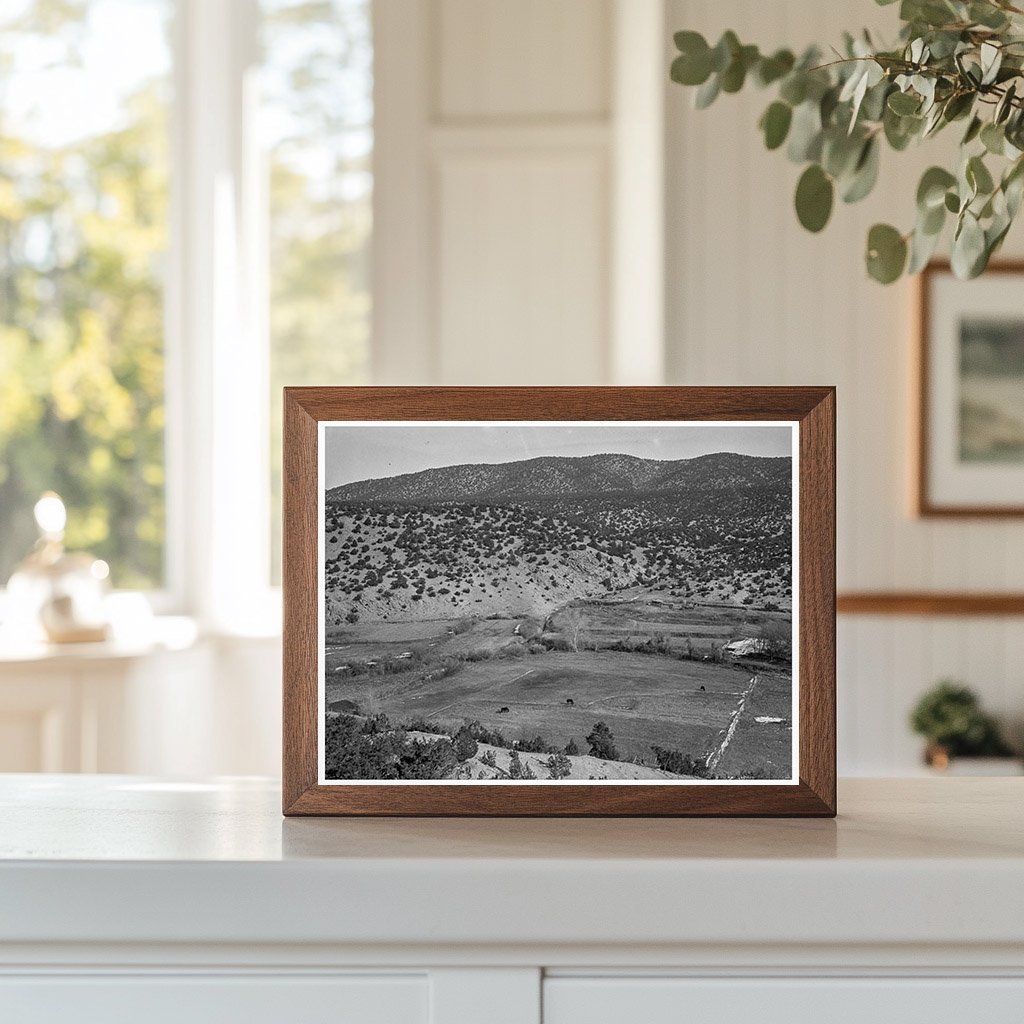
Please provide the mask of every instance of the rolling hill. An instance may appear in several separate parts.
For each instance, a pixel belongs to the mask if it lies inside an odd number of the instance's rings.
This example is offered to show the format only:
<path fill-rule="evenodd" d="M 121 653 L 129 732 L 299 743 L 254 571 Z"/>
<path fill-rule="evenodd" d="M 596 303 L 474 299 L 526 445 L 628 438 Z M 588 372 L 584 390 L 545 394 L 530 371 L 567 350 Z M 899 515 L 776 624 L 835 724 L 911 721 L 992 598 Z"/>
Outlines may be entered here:
<path fill-rule="evenodd" d="M 328 626 L 366 619 L 456 619 L 463 615 L 547 614 L 571 600 L 615 595 L 637 587 L 669 590 L 680 598 L 788 607 L 790 599 L 791 531 L 790 460 L 723 453 L 686 460 L 660 461 L 615 454 L 580 457 L 546 457 L 507 463 L 452 466 L 335 487 L 326 494 L 325 542 Z"/>

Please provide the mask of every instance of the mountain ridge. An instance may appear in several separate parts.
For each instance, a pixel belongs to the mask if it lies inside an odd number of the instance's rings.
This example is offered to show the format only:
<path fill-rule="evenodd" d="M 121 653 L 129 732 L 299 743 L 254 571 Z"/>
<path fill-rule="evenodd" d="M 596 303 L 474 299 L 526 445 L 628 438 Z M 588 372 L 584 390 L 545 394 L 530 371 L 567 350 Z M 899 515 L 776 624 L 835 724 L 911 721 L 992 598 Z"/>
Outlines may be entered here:
<path fill-rule="evenodd" d="M 561 497 L 590 494 L 621 495 L 665 494 L 697 487 L 712 491 L 733 487 L 740 481 L 745 485 L 788 486 L 791 460 L 788 456 L 756 456 L 722 451 L 678 460 L 648 459 L 621 453 L 604 453 L 585 456 L 543 456 L 501 463 L 467 463 L 345 483 L 326 491 L 328 501 L 360 501 L 475 502 Z"/>

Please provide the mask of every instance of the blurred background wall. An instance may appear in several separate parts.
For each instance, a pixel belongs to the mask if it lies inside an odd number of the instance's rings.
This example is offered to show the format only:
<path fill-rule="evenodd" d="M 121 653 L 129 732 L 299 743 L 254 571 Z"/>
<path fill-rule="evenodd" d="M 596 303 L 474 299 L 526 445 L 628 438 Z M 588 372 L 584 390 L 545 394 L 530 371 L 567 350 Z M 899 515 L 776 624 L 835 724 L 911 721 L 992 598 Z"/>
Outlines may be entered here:
<path fill-rule="evenodd" d="M 64 490 L 79 542 L 103 554 L 125 586 L 154 594 L 157 616 L 178 616 L 177 641 L 95 662 L 17 653 L 0 666 L 0 726 L 12 763 L 177 773 L 277 773 L 279 760 L 278 389 L 295 383 L 596 384 L 835 384 L 839 389 L 839 581 L 841 591 L 1001 591 L 1019 589 L 1024 529 L 1015 521 L 919 521 L 909 512 L 914 282 L 883 288 L 864 276 L 862 242 L 871 222 L 904 219 L 930 150 L 883 157 L 883 187 L 860 206 L 839 209 L 821 237 L 802 232 L 791 208 L 797 168 L 762 148 L 755 122 L 767 101 L 752 89 L 695 112 L 689 93 L 667 82 L 672 30 L 689 26 L 716 38 L 725 27 L 764 47 L 836 41 L 842 29 L 892 22 L 869 0 L 698 3 L 687 0 L 209 0 L 147 0 L 153 21 L 129 23 L 124 2 L 89 0 L 77 22 L 58 19 L 26 0 L 11 9 L 33 42 L 7 54 L 0 100 L 7 149 L 0 177 L 57 197 L 47 223 L 26 234 L 24 209 L 3 211 L 25 238 L 6 255 L 11 277 L 33 275 L 36 306 L 3 306 L 5 385 L 33 401 L 17 416 L 0 408 L 7 486 L 0 482 L 0 518 L 12 539 L 0 575 L 10 572 L 38 489 Z M 1020 739 L 1024 624 L 1016 618 L 913 618 L 845 615 L 839 621 L 840 772 L 893 775 L 917 771 L 921 745 L 906 726 L 910 706 L 940 676 L 963 678 Z M 86 47 L 85 71 L 111 108 L 86 131 L 35 125 L 32 106 L 57 104 L 73 82 L 41 77 L 61 42 Z M 89 45 L 110 23 L 149 39 L 153 58 L 115 83 Z M 80 267 L 113 265 L 123 277 L 68 276 L 84 296 L 74 308 L 54 297 L 55 266 L 32 248 L 47 241 L 81 247 Z M 125 326 L 151 281 L 150 378 L 123 366 Z M 75 451 L 74 470 L 52 459 L 40 474 L 35 438 Z M 111 422 L 110 408 L 131 409 L 120 431 L 80 431 L 84 415 Z M 126 436 L 152 438 L 148 462 L 117 451 Z M 45 155 L 49 193 L 24 155 L 25 138 Z M 119 723 L 117 744 L 95 739 L 106 705 Z M 152 541 L 148 555 L 131 554 L 144 505 Z M 156 380 L 151 407 L 132 399 L 145 379 Z M 93 388 L 110 369 L 125 397 Z M 99 311 L 98 340 L 88 347 L 88 311 Z M 55 326 L 40 341 L 40 308 Z M 153 112 L 128 118 L 148 94 Z M 151 133 L 135 149 L 127 129 Z M 122 464 L 132 484 L 110 479 Z M 149 168 L 142 182 L 123 168 Z"/>

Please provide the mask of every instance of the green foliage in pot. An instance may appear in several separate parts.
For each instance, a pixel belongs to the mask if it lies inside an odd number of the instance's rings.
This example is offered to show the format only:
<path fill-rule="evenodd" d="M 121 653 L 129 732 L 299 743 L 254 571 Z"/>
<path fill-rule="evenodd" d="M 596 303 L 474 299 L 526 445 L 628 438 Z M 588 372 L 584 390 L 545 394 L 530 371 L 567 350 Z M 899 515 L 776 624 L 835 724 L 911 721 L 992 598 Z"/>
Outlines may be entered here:
<path fill-rule="evenodd" d="M 858 38 L 846 33 L 840 47 L 827 56 L 816 46 L 797 56 L 786 48 L 767 55 L 727 30 L 713 47 L 698 33 L 684 30 L 674 35 L 679 54 L 671 65 L 672 80 L 696 88 L 696 107 L 705 109 L 722 93 L 738 93 L 748 82 L 776 93 L 758 123 L 768 150 L 784 147 L 790 161 L 807 165 L 796 186 L 796 215 L 807 231 L 820 232 L 829 221 L 837 195 L 846 204 L 864 199 L 877 183 L 882 144 L 903 152 L 912 141 L 933 136 L 955 124 L 962 133 L 958 166 L 928 168 L 918 186 L 913 227 L 906 231 L 880 223 L 869 230 L 865 259 L 869 275 L 884 285 L 922 269 L 932 256 L 948 222 L 954 226 L 950 262 L 959 278 L 976 278 L 1001 245 L 1024 197 L 1024 9 L 1007 0 L 901 0 L 899 44 L 878 47 L 866 31 Z M 875 0 L 883 7 L 897 0 Z"/>
<path fill-rule="evenodd" d="M 944 680 L 923 695 L 911 714 L 910 723 L 915 732 L 925 737 L 932 743 L 942 748 L 951 756 L 1010 756 L 1013 752 L 1002 736 L 995 720 L 980 708 L 977 696 L 968 688 L 949 680 Z"/>

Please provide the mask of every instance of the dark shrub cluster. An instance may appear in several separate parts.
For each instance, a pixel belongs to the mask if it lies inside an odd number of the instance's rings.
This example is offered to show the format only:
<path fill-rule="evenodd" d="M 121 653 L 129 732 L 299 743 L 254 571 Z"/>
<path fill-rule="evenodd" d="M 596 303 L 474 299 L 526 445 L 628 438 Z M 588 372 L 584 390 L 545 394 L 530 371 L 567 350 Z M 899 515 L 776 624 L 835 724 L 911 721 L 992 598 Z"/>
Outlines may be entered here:
<path fill-rule="evenodd" d="M 446 777 L 458 764 L 451 740 L 420 741 L 409 740 L 404 730 L 390 728 L 386 716 L 380 715 L 366 720 L 350 715 L 336 715 L 328 718 L 325 724 L 325 777 L 332 779 L 433 779 Z"/>
<path fill-rule="evenodd" d="M 700 778 L 710 778 L 710 773 L 705 760 L 674 749 L 668 749 L 655 745 L 650 748 L 655 756 L 658 768 L 675 774 L 693 776 Z"/>

